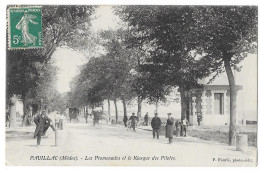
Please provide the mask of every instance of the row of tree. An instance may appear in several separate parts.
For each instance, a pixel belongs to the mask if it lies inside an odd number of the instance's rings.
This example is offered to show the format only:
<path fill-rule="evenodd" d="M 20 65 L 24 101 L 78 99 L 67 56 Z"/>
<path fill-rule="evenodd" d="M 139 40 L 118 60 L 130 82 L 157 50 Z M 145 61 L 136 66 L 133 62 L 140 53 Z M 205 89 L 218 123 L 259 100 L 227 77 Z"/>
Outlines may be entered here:
<path fill-rule="evenodd" d="M 166 95 L 170 92 L 172 87 L 178 87 L 181 95 L 182 119 L 186 115 L 188 99 L 186 93 L 191 89 L 199 86 L 198 80 L 214 74 L 212 80 L 219 74 L 225 71 L 228 77 L 230 88 L 230 131 L 229 144 L 233 145 L 236 132 L 236 98 L 235 81 L 232 69 L 239 70 L 239 62 L 245 58 L 247 54 L 253 52 L 257 45 L 257 8 L 249 6 L 148 6 L 119 6 L 114 8 L 116 13 L 128 25 L 123 30 L 103 32 L 100 35 L 101 44 L 105 47 L 106 53 L 99 57 L 90 59 L 86 65 L 82 66 L 80 75 L 75 78 L 72 85 L 71 102 L 84 106 L 101 104 L 105 100 L 113 100 L 116 108 L 116 99 L 122 100 L 124 107 L 124 114 L 126 114 L 126 101 L 134 98 L 138 98 L 138 112 L 141 111 L 141 104 L 142 100 L 147 99 L 152 102 L 158 103 L 159 100 L 164 100 Z"/>
<path fill-rule="evenodd" d="M 65 108 L 63 106 L 66 96 L 56 91 L 57 69 L 53 64 L 55 63 L 51 59 L 53 53 L 57 47 L 64 46 L 68 46 L 75 49 L 79 48 L 79 41 L 84 41 L 81 39 L 77 39 L 80 37 L 86 40 L 89 33 L 89 31 L 91 16 L 95 10 L 95 6 L 42 6 L 42 29 L 44 37 L 44 47 L 39 49 L 23 49 L 7 50 L 7 79 L 6 101 L 7 107 L 10 111 L 10 125 L 12 128 L 16 128 L 16 117 L 15 102 L 18 100 L 22 101 L 24 109 L 23 124 L 29 125 L 30 119 L 28 121 L 30 110 L 33 104 L 37 104 L 43 100 L 43 102 L 48 103 L 48 107 L 50 111 L 55 110 L 61 110 Z"/>

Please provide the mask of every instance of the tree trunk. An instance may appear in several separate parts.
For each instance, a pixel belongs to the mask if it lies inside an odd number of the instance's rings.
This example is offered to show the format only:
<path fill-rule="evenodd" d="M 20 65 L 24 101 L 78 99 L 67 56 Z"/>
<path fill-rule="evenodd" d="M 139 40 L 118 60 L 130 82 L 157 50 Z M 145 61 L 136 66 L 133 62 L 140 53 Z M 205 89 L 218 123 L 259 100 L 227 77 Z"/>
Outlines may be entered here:
<path fill-rule="evenodd" d="M 181 86 L 179 86 L 180 95 L 181 99 L 181 120 L 183 120 L 186 116 L 186 112 L 188 107 L 187 103 L 187 99 L 184 88 Z"/>
<path fill-rule="evenodd" d="M 41 99 L 40 102 L 40 114 L 42 114 L 43 108 L 43 99 Z"/>
<path fill-rule="evenodd" d="M 224 60 L 224 64 L 225 68 L 228 78 L 229 82 L 230 94 L 230 118 L 229 135 L 229 145 L 235 145 L 236 127 L 236 96 L 235 83 L 235 79 L 231 68 L 230 63 L 231 58 L 227 58 Z"/>
<path fill-rule="evenodd" d="M 16 127 L 16 102 L 17 100 L 15 96 L 14 96 L 10 98 L 10 128 L 15 129 Z"/>
<path fill-rule="evenodd" d="M 84 107 L 86 108 L 85 111 L 86 115 L 90 114 L 89 113 L 88 110 L 88 106 Z"/>
<path fill-rule="evenodd" d="M 102 101 L 101 105 L 102 109 L 102 115 L 104 112 L 104 103 Z"/>
<path fill-rule="evenodd" d="M 124 112 L 124 116 L 127 116 L 127 110 L 126 103 L 124 98 L 122 98 L 123 108 Z"/>
<path fill-rule="evenodd" d="M 88 110 L 88 106 L 85 106 L 84 110 L 85 108 L 85 115 L 84 113 L 86 122 L 87 124 L 88 120 L 88 114 L 89 116 Z"/>
<path fill-rule="evenodd" d="M 28 122 L 28 108 L 27 110 L 28 106 L 27 108 L 26 98 L 23 94 L 22 96 L 23 108 L 23 113 L 22 126 L 28 126 L 29 125 Z"/>
<path fill-rule="evenodd" d="M 158 113 L 158 104 L 159 100 L 156 101 L 156 106 L 155 113 Z"/>
<path fill-rule="evenodd" d="M 114 102 L 116 115 L 116 124 L 118 121 L 118 112 L 116 100 L 115 98 Z"/>
<path fill-rule="evenodd" d="M 85 106 L 83 106 L 83 115 L 85 118 L 86 120 L 86 115 Z M 87 124 L 87 119 L 86 122 Z"/>
<path fill-rule="evenodd" d="M 110 100 L 108 98 L 108 116 L 110 122 Z"/>
<path fill-rule="evenodd" d="M 142 104 L 142 100 L 138 95 L 138 101 L 137 99 L 138 107 L 137 114 L 140 114 L 141 117 Z"/>

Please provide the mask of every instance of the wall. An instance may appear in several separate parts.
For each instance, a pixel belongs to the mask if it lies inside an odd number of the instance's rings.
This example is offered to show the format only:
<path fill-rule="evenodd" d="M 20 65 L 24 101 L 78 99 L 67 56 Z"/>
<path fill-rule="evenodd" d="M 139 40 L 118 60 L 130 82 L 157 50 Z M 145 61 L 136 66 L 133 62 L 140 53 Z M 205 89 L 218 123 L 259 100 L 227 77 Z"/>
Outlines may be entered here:
<path fill-rule="evenodd" d="M 195 112 L 202 112 L 203 119 L 202 120 L 201 124 L 204 125 L 229 125 L 230 111 L 230 92 L 227 90 L 220 89 L 220 90 L 216 89 L 214 90 L 209 90 L 197 91 L 193 92 L 192 97 L 193 95 L 193 107 L 193 114 L 190 118 L 190 123 L 193 125 L 198 125 L 197 118 L 197 113 Z M 239 90 L 237 94 L 237 124 L 239 125 L 243 124 L 246 119 L 244 111 L 243 102 L 243 94 L 242 90 Z M 223 101 L 224 109 L 224 113 L 223 115 L 217 114 L 214 113 L 214 93 L 223 93 L 224 95 L 224 103 Z"/>

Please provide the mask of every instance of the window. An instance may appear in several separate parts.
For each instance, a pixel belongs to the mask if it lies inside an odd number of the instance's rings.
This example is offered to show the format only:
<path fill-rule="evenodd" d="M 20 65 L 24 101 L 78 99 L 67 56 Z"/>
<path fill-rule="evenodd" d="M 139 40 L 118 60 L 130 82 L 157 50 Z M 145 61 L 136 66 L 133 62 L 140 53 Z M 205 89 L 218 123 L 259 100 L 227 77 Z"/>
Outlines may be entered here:
<path fill-rule="evenodd" d="M 224 113 L 224 94 L 222 93 L 214 93 L 214 110 L 215 114 L 218 114 L 223 115 Z"/>

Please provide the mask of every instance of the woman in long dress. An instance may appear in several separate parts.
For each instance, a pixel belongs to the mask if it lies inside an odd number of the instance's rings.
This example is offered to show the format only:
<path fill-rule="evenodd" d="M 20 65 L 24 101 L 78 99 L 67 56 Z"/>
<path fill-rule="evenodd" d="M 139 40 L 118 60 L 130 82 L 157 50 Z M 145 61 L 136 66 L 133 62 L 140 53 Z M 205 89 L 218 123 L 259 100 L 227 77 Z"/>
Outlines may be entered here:
<path fill-rule="evenodd" d="M 167 137 L 169 139 L 169 143 L 172 143 L 174 128 L 174 120 L 171 116 L 171 113 L 168 113 L 168 117 L 166 125 L 166 139 Z"/>
<path fill-rule="evenodd" d="M 21 42 L 24 43 L 24 46 L 28 46 L 26 45 L 34 43 L 32 44 L 35 45 L 37 37 L 29 33 L 29 23 L 36 24 L 38 24 L 38 22 L 35 22 L 31 19 L 35 19 L 37 17 L 35 16 L 27 13 L 29 12 L 25 11 L 24 14 L 24 15 L 21 19 L 16 26 L 16 29 L 21 30 L 22 34 L 22 38 Z"/>

